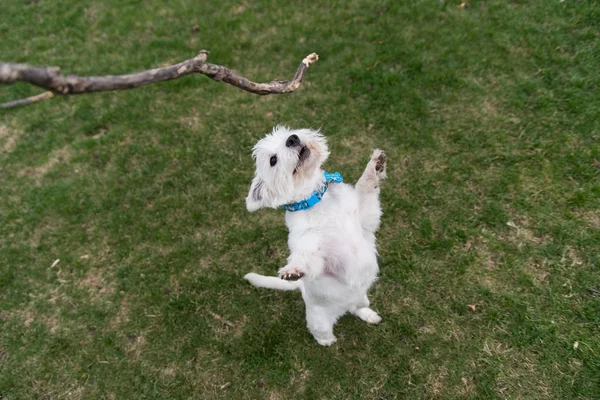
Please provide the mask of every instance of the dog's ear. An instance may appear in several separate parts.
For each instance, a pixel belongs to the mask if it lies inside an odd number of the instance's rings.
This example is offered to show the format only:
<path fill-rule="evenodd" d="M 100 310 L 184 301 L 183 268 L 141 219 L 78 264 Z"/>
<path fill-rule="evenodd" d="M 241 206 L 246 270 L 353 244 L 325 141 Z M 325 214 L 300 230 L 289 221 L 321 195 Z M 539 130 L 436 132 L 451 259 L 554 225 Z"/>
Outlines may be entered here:
<path fill-rule="evenodd" d="M 265 195 L 266 197 L 265 182 L 257 176 L 255 176 L 252 182 L 248 196 L 246 198 L 246 204 L 248 211 L 252 212 L 266 206 Z"/>

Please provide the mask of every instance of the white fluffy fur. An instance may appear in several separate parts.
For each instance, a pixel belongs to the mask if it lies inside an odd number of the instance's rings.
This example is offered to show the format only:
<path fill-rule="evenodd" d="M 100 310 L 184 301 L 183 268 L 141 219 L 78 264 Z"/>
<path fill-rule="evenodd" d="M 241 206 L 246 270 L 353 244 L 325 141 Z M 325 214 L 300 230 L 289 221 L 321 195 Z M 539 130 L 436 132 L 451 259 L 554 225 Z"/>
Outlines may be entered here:
<path fill-rule="evenodd" d="M 378 323 L 382 320 L 377 313 L 369 308 L 368 290 L 377 277 L 378 271 L 376 247 L 374 234 L 379 227 L 381 212 L 379 200 L 379 180 L 385 178 L 385 157 L 380 150 L 375 150 L 364 172 L 354 188 L 347 184 L 331 183 L 321 201 L 310 209 L 294 212 L 286 212 L 285 218 L 289 233 L 288 244 L 291 252 L 287 265 L 279 270 L 279 278 L 249 273 L 245 277 L 253 286 L 282 290 L 300 290 L 306 305 L 306 315 L 308 328 L 319 344 L 327 346 L 336 342 L 333 327 L 339 317 L 349 311 L 368 323 Z M 326 139 L 319 132 L 307 129 L 293 130 L 278 125 L 271 133 L 257 143 L 253 152 L 256 162 L 256 172 L 246 201 L 248 210 L 253 211 L 263 207 L 278 207 L 307 198 L 319 187 L 323 180 L 323 171 L 321 167 L 329 155 Z M 286 146 L 286 142 L 291 135 L 297 135 L 301 145 Z M 310 149 L 308 157 L 302 162 L 300 155 L 302 148 Z M 277 163 L 272 167 L 270 161 L 273 156 L 277 156 Z"/>

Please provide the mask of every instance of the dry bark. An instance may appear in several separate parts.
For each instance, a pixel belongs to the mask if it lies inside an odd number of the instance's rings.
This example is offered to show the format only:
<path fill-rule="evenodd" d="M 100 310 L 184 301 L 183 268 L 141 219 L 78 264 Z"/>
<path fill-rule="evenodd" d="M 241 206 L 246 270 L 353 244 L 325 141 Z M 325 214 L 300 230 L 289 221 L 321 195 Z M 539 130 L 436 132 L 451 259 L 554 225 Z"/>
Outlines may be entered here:
<path fill-rule="evenodd" d="M 318 60 L 318 55 L 313 53 L 304 58 L 299 66 L 293 79 L 286 81 L 275 80 L 265 83 L 259 83 L 253 82 L 237 74 L 226 67 L 206 62 L 208 51 L 202 49 L 196 57 L 171 66 L 163 67 L 126 75 L 81 77 L 76 75 L 60 75 L 58 67 L 37 67 L 24 64 L 0 63 L 0 84 L 11 84 L 17 82 L 26 82 L 60 95 L 67 95 L 106 91 L 131 89 L 150 84 L 179 78 L 194 73 L 205 75 L 216 81 L 222 81 L 248 92 L 261 95 L 288 93 L 297 89 L 300 85 L 307 69 L 310 65 Z M 29 98 L 0 104 L 0 108 L 11 108 L 31 104 L 45 98 L 51 98 L 51 94 L 43 94 Z"/>

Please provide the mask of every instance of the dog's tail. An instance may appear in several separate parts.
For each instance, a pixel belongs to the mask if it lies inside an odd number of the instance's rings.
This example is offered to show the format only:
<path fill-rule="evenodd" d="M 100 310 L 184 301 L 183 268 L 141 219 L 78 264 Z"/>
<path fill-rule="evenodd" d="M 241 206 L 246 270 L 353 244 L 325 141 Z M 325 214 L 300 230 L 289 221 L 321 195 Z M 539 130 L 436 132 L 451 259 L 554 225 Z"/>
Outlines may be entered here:
<path fill-rule="evenodd" d="M 302 280 L 292 281 L 283 280 L 277 277 L 269 276 L 265 276 L 254 273 L 249 273 L 244 276 L 244 279 L 248 280 L 253 286 L 259 287 L 279 290 L 288 291 L 296 290 L 300 290 L 303 285 Z"/>

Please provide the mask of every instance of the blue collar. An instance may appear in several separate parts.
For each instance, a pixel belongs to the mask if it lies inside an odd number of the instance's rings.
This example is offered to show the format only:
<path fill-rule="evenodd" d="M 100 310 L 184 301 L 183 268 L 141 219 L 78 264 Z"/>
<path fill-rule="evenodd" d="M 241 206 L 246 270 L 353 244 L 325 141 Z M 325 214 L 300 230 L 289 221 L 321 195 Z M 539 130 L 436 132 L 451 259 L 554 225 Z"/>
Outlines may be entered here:
<path fill-rule="evenodd" d="M 309 209 L 319 202 L 320 202 L 323 196 L 327 190 L 329 183 L 333 182 L 336 183 L 342 183 L 343 179 L 339 172 L 331 173 L 324 172 L 324 181 L 321 185 L 318 190 L 314 192 L 311 196 L 305 199 L 295 203 L 291 203 L 283 205 L 283 207 L 286 211 L 293 212 Z"/>

